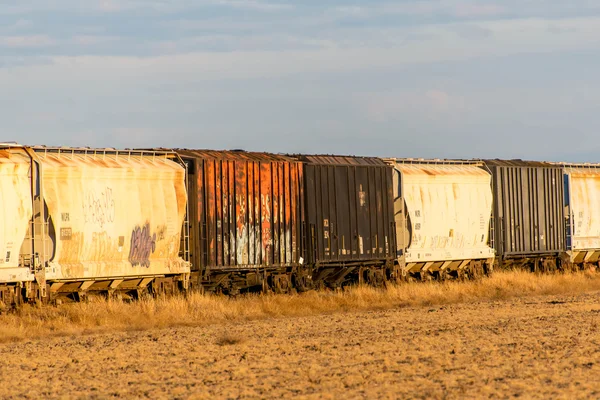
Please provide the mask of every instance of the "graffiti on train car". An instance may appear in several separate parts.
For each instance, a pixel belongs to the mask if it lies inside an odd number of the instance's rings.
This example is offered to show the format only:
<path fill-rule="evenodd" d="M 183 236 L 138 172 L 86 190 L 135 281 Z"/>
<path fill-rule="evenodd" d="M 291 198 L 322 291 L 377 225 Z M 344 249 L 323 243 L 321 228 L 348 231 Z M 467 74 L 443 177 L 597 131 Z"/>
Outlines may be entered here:
<path fill-rule="evenodd" d="M 158 227 L 156 231 L 156 240 L 159 241 L 163 240 L 166 238 L 167 230 L 167 226 L 165 225 Z"/>
<path fill-rule="evenodd" d="M 84 248 L 83 233 L 81 232 L 74 232 L 69 228 L 61 228 L 61 235 L 62 247 L 59 260 L 58 261 L 62 264 L 66 264 L 75 263 L 79 261 Z M 67 237 L 66 232 L 69 232 Z"/>
<path fill-rule="evenodd" d="M 119 260 L 124 241 L 124 235 L 114 239 L 107 231 L 93 232 L 90 238 L 86 240 L 83 232 L 72 232 L 72 228 L 61 228 L 61 238 L 62 245 L 61 254 L 59 260 L 60 264 L 78 263 L 85 260 L 94 261 L 114 261 Z M 68 236 L 64 233 L 65 231 L 69 233 Z"/>
<path fill-rule="evenodd" d="M 261 227 L 262 237 L 261 242 L 263 262 L 267 265 L 270 265 L 272 261 L 270 257 L 270 253 L 273 242 L 272 240 L 271 225 L 271 206 L 270 197 L 267 195 L 261 194 Z"/>
<path fill-rule="evenodd" d="M 150 232 L 150 226 L 148 222 L 142 227 L 138 226 L 132 231 L 131 240 L 131 244 L 129 256 L 129 262 L 134 266 L 139 266 L 149 268 L 150 266 L 149 256 L 155 251 L 157 237 L 156 233 L 152 234 Z"/>
<path fill-rule="evenodd" d="M 240 264 L 248 264 L 248 255 L 247 250 L 248 244 L 247 239 L 248 233 L 246 227 L 246 199 L 245 195 L 235 194 L 235 206 L 236 224 L 235 228 L 236 234 L 236 242 L 238 243 L 233 245 L 236 246 L 236 262 Z"/>
<path fill-rule="evenodd" d="M 91 191 L 86 194 L 83 199 L 83 212 L 84 222 L 97 224 L 102 228 L 105 224 L 114 222 L 115 218 L 115 201 L 113 197 L 113 191 L 111 187 L 107 187 L 99 193 L 94 191 Z"/>
<path fill-rule="evenodd" d="M 103 231 L 104 232 L 96 232 L 92 233 L 91 243 L 87 245 L 88 249 L 86 258 L 96 261 L 116 261 L 120 259 L 121 255 L 120 255 L 122 244 L 125 237 L 121 236 L 117 239 L 111 237 L 108 233 Z"/>

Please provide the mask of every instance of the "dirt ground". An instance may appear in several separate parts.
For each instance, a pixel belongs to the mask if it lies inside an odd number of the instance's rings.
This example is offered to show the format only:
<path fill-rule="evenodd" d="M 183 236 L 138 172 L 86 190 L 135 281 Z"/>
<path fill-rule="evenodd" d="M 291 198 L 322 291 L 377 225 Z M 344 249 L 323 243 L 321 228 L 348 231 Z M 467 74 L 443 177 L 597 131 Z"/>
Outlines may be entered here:
<path fill-rule="evenodd" d="M 272 398 L 276 397 L 339 398 L 600 398 L 600 292 L 575 296 L 547 296 L 437 307 L 424 307 L 294 318 L 269 319 L 238 324 L 123 332 L 86 336 L 53 338 L 0 345 L 0 356 L 2 360 L 0 397 L 67 398 L 147 397 L 152 398 Z"/>

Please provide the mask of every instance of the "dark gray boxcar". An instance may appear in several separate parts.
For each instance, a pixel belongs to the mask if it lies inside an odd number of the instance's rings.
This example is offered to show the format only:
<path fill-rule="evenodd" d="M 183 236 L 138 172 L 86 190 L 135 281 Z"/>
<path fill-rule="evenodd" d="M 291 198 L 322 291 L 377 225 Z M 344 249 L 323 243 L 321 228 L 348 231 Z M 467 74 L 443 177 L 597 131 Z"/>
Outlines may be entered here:
<path fill-rule="evenodd" d="M 395 256 L 395 234 L 392 185 L 392 168 L 379 159 L 375 158 L 331 156 L 298 156 L 304 163 L 305 227 L 306 258 L 305 263 L 319 266 L 330 265 L 380 265 L 392 262 Z"/>
<path fill-rule="evenodd" d="M 492 181 L 494 201 L 491 239 L 501 266 L 530 265 L 535 268 L 541 265 L 555 267 L 559 253 L 564 252 L 565 238 L 563 199 L 564 188 L 562 170 L 560 166 L 542 162 L 515 160 L 484 160 L 493 176 Z"/>

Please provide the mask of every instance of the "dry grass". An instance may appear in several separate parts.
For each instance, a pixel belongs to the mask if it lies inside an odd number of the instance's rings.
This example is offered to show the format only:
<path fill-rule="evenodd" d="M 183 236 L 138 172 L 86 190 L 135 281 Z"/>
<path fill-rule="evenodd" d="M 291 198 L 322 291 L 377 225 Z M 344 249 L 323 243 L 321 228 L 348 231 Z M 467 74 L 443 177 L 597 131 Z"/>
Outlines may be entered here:
<path fill-rule="evenodd" d="M 243 296 L 235 298 L 194 294 L 187 298 L 177 297 L 128 303 L 116 301 L 100 301 L 42 308 L 26 307 L 18 312 L 0 315 L 0 341 L 4 342 L 56 335 L 76 335 L 117 330 L 123 331 L 182 326 L 197 326 L 289 316 L 306 316 L 327 313 L 386 309 L 402 307 L 439 305 L 512 298 L 532 295 L 571 294 L 600 290 L 600 274 L 594 273 L 561 274 L 551 275 L 535 275 L 525 272 L 497 272 L 492 278 L 473 282 L 419 283 L 398 285 L 385 289 L 361 287 L 339 292 L 311 292 L 300 295 Z M 234 343 L 236 339 L 223 336 L 222 345 Z"/>

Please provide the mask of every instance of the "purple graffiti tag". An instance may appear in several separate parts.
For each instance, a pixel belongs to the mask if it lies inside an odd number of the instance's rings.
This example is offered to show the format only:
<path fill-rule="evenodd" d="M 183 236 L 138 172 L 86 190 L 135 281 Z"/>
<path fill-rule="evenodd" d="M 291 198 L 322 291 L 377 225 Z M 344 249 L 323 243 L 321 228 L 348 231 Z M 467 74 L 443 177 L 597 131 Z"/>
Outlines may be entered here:
<path fill-rule="evenodd" d="M 156 232 L 151 237 L 149 223 L 146 223 L 142 229 L 139 225 L 132 231 L 130 252 L 129 255 L 129 262 L 134 266 L 140 265 L 142 267 L 150 268 L 150 263 L 149 256 L 155 251 L 156 243 Z"/>

